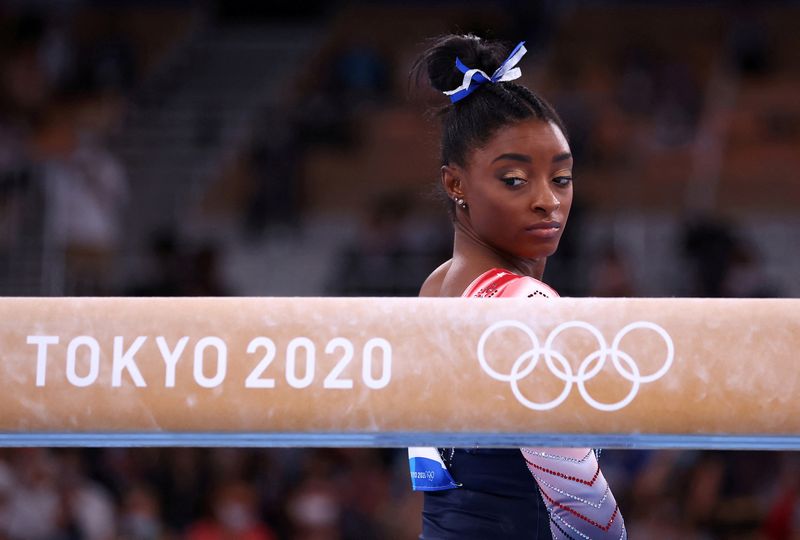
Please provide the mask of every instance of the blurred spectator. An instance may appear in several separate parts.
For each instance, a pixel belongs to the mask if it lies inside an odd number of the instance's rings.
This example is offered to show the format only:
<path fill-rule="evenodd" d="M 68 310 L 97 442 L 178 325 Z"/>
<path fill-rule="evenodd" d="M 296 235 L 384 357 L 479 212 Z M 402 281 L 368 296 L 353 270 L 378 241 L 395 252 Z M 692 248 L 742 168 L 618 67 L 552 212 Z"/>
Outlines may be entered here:
<path fill-rule="evenodd" d="M 521 39 L 526 39 L 526 48 L 538 56 L 548 46 L 557 26 L 559 10 L 565 9 L 563 3 L 544 1 L 522 2 L 511 0 L 502 0 L 503 12 L 509 13 L 509 28 L 506 36 L 501 37 L 510 41 Z M 485 25 L 480 25 L 475 32 L 478 36 L 484 32 Z"/>
<path fill-rule="evenodd" d="M 329 80 L 329 90 L 336 100 L 351 109 L 357 108 L 366 103 L 379 102 L 385 100 L 391 87 L 390 80 L 390 65 L 385 55 L 378 49 L 376 45 L 362 38 L 348 36 L 347 40 L 341 47 L 330 63 Z"/>
<path fill-rule="evenodd" d="M 691 142 L 697 128 L 702 108 L 702 95 L 697 82 L 688 66 L 682 61 L 673 60 L 665 63 L 661 66 L 658 76 L 654 121 L 656 141 L 665 146 L 677 146 Z"/>
<path fill-rule="evenodd" d="M 342 538 L 342 534 L 340 522 L 342 509 L 340 497 L 336 485 L 330 480 L 330 472 L 325 468 L 320 468 L 318 462 L 309 460 L 309 469 L 304 479 L 300 482 L 287 501 L 287 512 L 291 532 L 289 537 L 293 540 L 338 540 Z"/>
<path fill-rule="evenodd" d="M 83 466 L 83 454 L 76 449 L 60 453 L 58 473 L 58 480 L 61 499 L 61 507 L 60 528 L 72 531 L 79 538 L 87 540 L 110 540 L 116 537 L 116 516 L 115 507 L 111 498 L 106 489 L 88 478 Z"/>
<path fill-rule="evenodd" d="M 730 225 L 716 221 L 702 219 L 689 224 L 684 232 L 683 247 L 694 268 L 695 280 L 694 294 L 703 297 L 773 297 L 778 295 L 778 290 L 763 273 L 762 267 L 754 248 L 741 238 Z"/>
<path fill-rule="evenodd" d="M 185 531 L 196 521 L 197 517 L 201 515 L 205 499 L 211 491 L 211 480 L 210 476 L 213 472 L 203 458 L 203 452 L 196 448 L 182 448 L 174 450 L 168 455 L 168 459 L 161 463 L 157 471 L 158 476 L 155 480 L 161 500 L 163 511 L 163 515 L 166 525 L 174 531 Z M 174 501 L 181 501 L 181 504 L 173 504 Z"/>
<path fill-rule="evenodd" d="M 186 296 L 211 296 L 218 297 L 231 295 L 220 276 L 219 252 L 218 248 L 209 244 L 199 247 L 192 255 L 190 268 L 187 272 L 186 278 L 182 288 L 181 295 Z"/>
<path fill-rule="evenodd" d="M 92 89 L 97 92 L 123 92 L 131 89 L 136 78 L 136 62 L 135 51 L 125 34 L 120 28 L 121 22 L 119 18 L 113 18 L 103 37 L 92 44 L 90 50 L 83 56 L 89 60 L 87 68 L 89 72 L 83 79 L 90 82 Z"/>
<path fill-rule="evenodd" d="M 297 227 L 300 221 L 303 193 L 303 184 L 302 171 L 304 144 L 300 139 L 302 134 L 294 122 L 286 113 L 273 109 L 262 112 L 264 118 L 254 138 L 249 158 L 253 180 L 253 192 L 244 211 L 244 227 L 247 235 L 254 238 L 260 236 L 268 226 L 286 226 Z"/>
<path fill-rule="evenodd" d="M 331 294 L 347 296 L 417 296 L 420 285 L 431 270 L 449 258 L 448 246 L 451 241 L 451 228 L 431 230 L 423 226 L 418 228 L 412 198 L 405 193 L 395 192 L 380 196 L 369 211 L 357 234 L 356 239 L 342 251 L 338 268 L 333 275 L 329 288 Z"/>
<path fill-rule="evenodd" d="M 179 244 L 175 231 L 164 229 L 153 233 L 148 244 L 148 248 L 146 266 L 143 270 L 143 274 L 135 277 L 135 282 L 126 293 L 134 296 L 179 296 L 181 292 L 183 274 L 186 270 L 185 261 L 179 249 Z"/>
<path fill-rule="evenodd" d="M 723 295 L 727 297 L 755 298 L 779 297 L 779 291 L 765 274 L 759 257 L 754 246 L 741 239 L 734 244 L 731 255 L 729 268 L 722 285 Z"/>
<path fill-rule="evenodd" d="M 338 481 L 340 488 L 340 498 L 342 502 L 342 515 L 341 526 L 344 538 L 356 540 L 378 540 L 384 538 L 385 524 L 381 522 L 394 507 L 390 498 L 391 479 L 387 468 L 380 460 L 381 454 L 364 450 L 353 449 L 345 452 L 346 464 Z"/>
<path fill-rule="evenodd" d="M 26 204 L 34 192 L 31 180 L 33 166 L 28 155 L 22 130 L 16 126 L 0 122 L 0 262 L 6 250 L 10 250 L 18 241 L 23 232 Z"/>
<path fill-rule="evenodd" d="M 617 79 L 616 99 L 621 109 L 630 115 L 649 115 L 656 103 L 657 85 L 657 70 L 661 62 L 658 54 L 651 47 L 640 44 L 629 44 L 621 53 L 619 63 L 619 75 Z"/>
<path fill-rule="evenodd" d="M 715 537 L 726 538 L 752 538 L 757 534 L 763 509 L 762 502 L 776 480 L 776 468 L 771 466 L 772 457 L 765 453 L 741 452 L 702 452 L 691 473 L 683 512 L 695 530 L 706 530 Z"/>
<path fill-rule="evenodd" d="M 12 539 L 48 540 L 56 537 L 60 530 L 62 515 L 61 500 L 57 485 L 58 463 L 53 458 L 49 450 L 42 448 L 33 448 L 16 453 L 13 465 L 17 482 L 10 494 L 7 505 L 7 518 L 6 529 L 8 537 Z"/>
<path fill-rule="evenodd" d="M 622 50 L 620 62 L 620 73 L 617 79 L 616 100 L 621 110 L 632 117 L 652 123 L 655 142 L 665 146 L 675 146 L 691 142 L 698 124 L 703 104 L 703 96 L 699 84 L 696 80 L 685 59 L 670 57 L 654 46 L 640 43 L 630 43 Z"/>
<path fill-rule="evenodd" d="M 0 101 L 5 102 L 17 118 L 29 120 L 41 112 L 47 104 L 53 93 L 45 66 L 43 67 L 40 46 L 45 26 L 43 18 L 34 12 L 28 12 L 10 22 L 10 31 L 5 37 L 8 43 L 9 50 L 0 56 Z"/>
<path fill-rule="evenodd" d="M 797 453 L 787 453 L 779 454 L 779 470 L 776 476 L 775 488 L 770 495 L 762 532 L 765 540 L 780 540 L 800 537 L 800 463 Z"/>
<path fill-rule="evenodd" d="M 57 10 L 53 10 L 40 38 L 39 44 L 38 59 L 46 80 L 51 87 L 61 90 L 69 89 L 75 86 L 77 74 L 77 52 L 72 36 L 68 18 L 61 14 Z"/>
<path fill-rule="evenodd" d="M 112 289 L 113 267 L 121 236 L 121 215 L 128 193 L 126 175 L 117 158 L 104 146 L 95 133 L 77 132 L 70 126 L 56 123 L 47 127 L 39 144 L 47 160 L 44 169 L 48 206 L 48 233 L 52 241 L 64 253 L 66 294 L 75 295 L 108 295 Z"/>
<path fill-rule="evenodd" d="M 160 507 L 156 495 L 146 485 L 136 485 L 125 495 L 120 512 L 119 525 L 119 538 L 123 540 L 161 540 L 167 536 L 160 514 Z"/>
<path fill-rule="evenodd" d="M 126 294 L 134 296 L 229 296 L 230 292 L 221 277 L 219 259 L 220 255 L 217 247 L 212 244 L 205 244 L 195 248 L 180 242 L 175 232 L 168 229 L 164 229 L 153 233 L 149 245 L 148 259 L 141 275 L 136 277 L 134 283 L 126 287 Z"/>
<path fill-rule="evenodd" d="M 683 246 L 684 252 L 689 258 L 693 267 L 694 286 L 693 294 L 702 297 L 722 297 L 724 292 L 722 286 L 728 274 L 735 243 L 734 235 L 732 229 L 726 224 L 709 220 L 701 219 L 687 225 L 683 237 Z"/>
<path fill-rule="evenodd" d="M 290 115 L 295 126 L 299 144 L 304 148 L 310 145 L 321 144 L 350 149 L 356 144 L 358 135 L 357 122 L 359 114 L 363 114 L 365 107 L 381 106 L 390 98 L 392 65 L 384 51 L 368 40 L 354 36 L 347 36 L 342 43 L 337 43 L 333 51 L 323 59 L 305 91 L 301 91 Z"/>
<path fill-rule="evenodd" d="M 590 102 L 590 97 L 582 82 L 582 74 L 578 64 L 566 59 L 557 63 L 555 76 L 558 83 L 558 90 L 552 100 L 554 107 L 558 112 L 567 129 L 569 139 L 570 149 L 576 163 L 586 166 L 590 165 L 592 157 L 590 150 L 594 134 L 595 114 Z"/>
<path fill-rule="evenodd" d="M 235 538 L 243 540 L 273 540 L 277 538 L 270 528 L 260 521 L 256 513 L 257 503 L 254 492 L 250 486 L 240 481 L 236 481 L 223 485 L 215 491 L 212 501 L 212 517 L 198 521 L 189 527 L 186 536 L 186 540 L 225 540 L 231 538 Z"/>
<path fill-rule="evenodd" d="M 373 538 L 417 539 L 421 498 L 409 491 L 406 471 L 404 451 L 367 449 L 337 450 L 294 449 L 262 451 L 238 449 L 138 449 L 113 449 L 85 450 L 12 449 L 0 452 L 0 538 L 122 538 L 132 540 L 165 540 L 171 538 L 262 538 L 367 540 Z M 632 535 L 656 539 L 751 538 L 784 539 L 798 534 L 797 458 L 791 453 L 684 451 L 633 452 L 616 450 L 603 453 L 604 466 L 614 478 Z M 128 461 L 123 475 L 102 474 L 104 485 L 94 478 L 108 463 Z M 109 497 L 111 478 L 124 487 L 118 500 Z M 275 494 L 269 498 L 263 489 L 268 484 Z M 174 489 L 176 477 L 185 483 L 181 489 Z M 208 489 L 212 479 L 218 479 L 218 488 Z M 83 466 L 93 464 L 92 472 Z"/>
<path fill-rule="evenodd" d="M 601 252 L 597 260 L 591 266 L 589 295 L 600 297 L 629 297 L 636 296 L 635 289 L 629 267 L 623 256 L 609 243 Z"/>

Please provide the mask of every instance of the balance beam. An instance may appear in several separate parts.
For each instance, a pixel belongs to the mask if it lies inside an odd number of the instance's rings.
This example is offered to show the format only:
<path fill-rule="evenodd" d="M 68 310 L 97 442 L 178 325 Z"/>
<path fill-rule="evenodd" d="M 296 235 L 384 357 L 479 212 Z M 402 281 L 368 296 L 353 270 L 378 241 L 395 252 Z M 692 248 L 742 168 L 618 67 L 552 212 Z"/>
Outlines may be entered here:
<path fill-rule="evenodd" d="M 628 448 L 800 449 L 800 301 L 787 299 L 554 299 L 550 300 L 425 298 L 1 298 L 0 307 L 0 446 L 493 446 L 582 446 Z"/>

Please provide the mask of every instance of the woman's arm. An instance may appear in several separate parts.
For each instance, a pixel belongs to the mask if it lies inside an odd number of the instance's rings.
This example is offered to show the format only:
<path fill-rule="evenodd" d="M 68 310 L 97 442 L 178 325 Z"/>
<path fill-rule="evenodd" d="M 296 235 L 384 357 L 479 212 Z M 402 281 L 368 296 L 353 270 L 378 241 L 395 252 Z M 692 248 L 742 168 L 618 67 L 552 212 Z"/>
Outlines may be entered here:
<path fill-rule="evenodd" d="M 613 495 L 600 469 L 595 450 L 587 448 L 537 448 L 521 448 L 528 468 L 536 481 L 549 512 L 551 529 L 554 540 L 569 539 L 586 539 L 619 540 L 627 537 L 623 519 Z"/>

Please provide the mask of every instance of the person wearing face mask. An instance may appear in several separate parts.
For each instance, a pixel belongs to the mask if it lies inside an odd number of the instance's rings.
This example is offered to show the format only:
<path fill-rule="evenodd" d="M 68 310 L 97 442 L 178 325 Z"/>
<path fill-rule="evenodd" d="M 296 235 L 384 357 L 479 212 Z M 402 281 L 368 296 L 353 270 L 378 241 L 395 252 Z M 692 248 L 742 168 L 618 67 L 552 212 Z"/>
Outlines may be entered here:
<path fill-rule="evenodd" d="M 563 124 L 551 106 L 537 94 L 514 81 L 522 75 L 517 64 L 525 53 L 524 41 L 511 51 L 500 43 L 485 41 L 472 35 L 451 35 L 436 39 L 415 63 L 414 73 L 450 98 L 451 104 L 442 109 L 441 185 L 447 197 L 454 228 L 453 256 L 428 276 L 419 293 L 423 297 L 532 298 L 531 310 L 541 309 L 534 299 L 558 297 L 557 292 L 541 282 L 547 258 L 555 252 L 568 219 L 573 197 L 573 159 Z M 507 539 L 626 539 L 623 518 L 599 467 L 595 450 L 587 448 L 462 449 L 410 448 L 409 453 L 413 489 L 424 491 L 422 539 L 433 540 L 502 538 Z"/>
<path fill-rule="evenodd" d="M 120 517 L 119 538 L 123 540 L 159 540 L 166 537 L 166 532 L 160 517 L 158 498 L 144 485 L 135 485 L 124 496 Z"/>
<path fill-rule="evenodd" d="M 251 488 L 243 482 L 232 482 L 223 485 L 216 490 L 212 502 L 213 519 L 203 520 L 190 527 L 186 536 L 187 540 L 223 540 L 233 538 L 241 540 L 276 540 L 277 537 L 271 529 L 258 518 L 256 506 L 256 497 Z"/>

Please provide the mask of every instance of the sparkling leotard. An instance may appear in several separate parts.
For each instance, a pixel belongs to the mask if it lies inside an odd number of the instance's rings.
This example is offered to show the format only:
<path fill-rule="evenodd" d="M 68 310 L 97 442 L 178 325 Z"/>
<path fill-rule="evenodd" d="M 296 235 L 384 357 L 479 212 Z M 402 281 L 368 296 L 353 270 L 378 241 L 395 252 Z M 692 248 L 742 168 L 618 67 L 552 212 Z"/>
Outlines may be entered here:
<path fill-rule="evenodd" d="M 423 540 L 434 540 L 500 538 L 526 540 L 538 539 L 617 540 L 626 538 L 624 523 L 612 493 L 600 470 L 595 451 L 587 448 L 525 448 L 518 449 L 444 449 L 442 456 L 455 486 L 426 491 L 423 512 Z M 499 269 L 493 269 L 476 278 L 465 291 L 463 297 L 550 298 L 559 297 L 555 291 L 539 281 Z"/>

